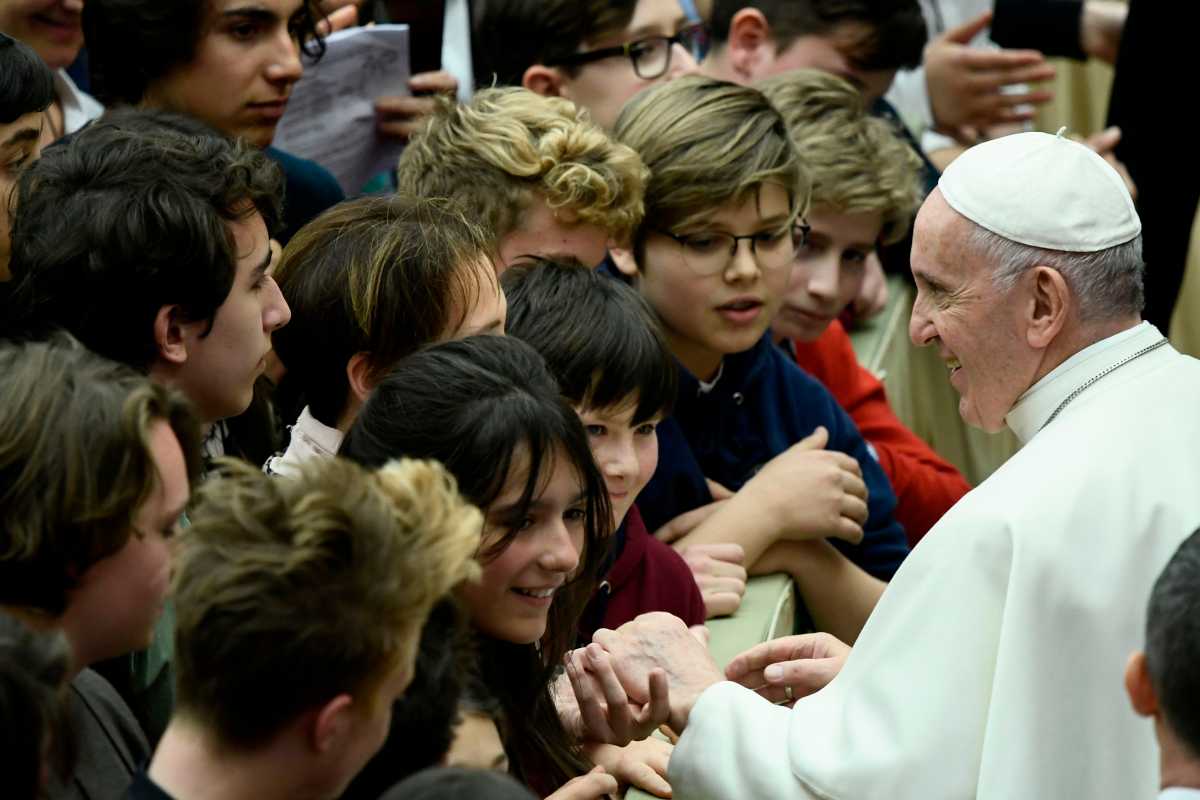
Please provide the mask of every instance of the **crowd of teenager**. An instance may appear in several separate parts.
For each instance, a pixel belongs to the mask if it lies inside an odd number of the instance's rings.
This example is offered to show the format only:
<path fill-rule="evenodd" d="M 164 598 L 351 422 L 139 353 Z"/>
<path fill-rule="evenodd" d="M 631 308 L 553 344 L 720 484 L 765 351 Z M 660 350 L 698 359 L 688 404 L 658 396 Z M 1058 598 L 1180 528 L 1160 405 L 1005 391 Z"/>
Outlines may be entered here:
<path fill-rule="evenodd" d="M 704 638 L 706 620 L 736 613 L 750 576 L 784 572 L 794 579 L 803 626 L 852 643 L 907 553 L 971 487 L 957 470 L 898 420 L 878 378 L 857 362 L 846 327 L 887 305 L 887 269 L 906 268 L 912 220 L 937 170 L 883 99 L 897 71 L 920 67 L 929 35 L 917 0 L 719 0 L 699 8 L 673 0 L 474 0 L 461 43 L 471 72 L 414 75 L 414 96 L 379 98 L 378 135 L 406 140 L 386 191 L 349 198 L 321 165 L 270 146 L 293 85 L 324 54 L 324 37 L 354 15 L 404 22 L 402 4 L 300 0 L 0 0 L 0 743 L 6 753 L 5 798 L 601 798 L 629 785 L 669 797 L 666 679 L 652 674 L 648 701 L 628 698 L 593 634 L 654 610 L 674 613 Z"/>

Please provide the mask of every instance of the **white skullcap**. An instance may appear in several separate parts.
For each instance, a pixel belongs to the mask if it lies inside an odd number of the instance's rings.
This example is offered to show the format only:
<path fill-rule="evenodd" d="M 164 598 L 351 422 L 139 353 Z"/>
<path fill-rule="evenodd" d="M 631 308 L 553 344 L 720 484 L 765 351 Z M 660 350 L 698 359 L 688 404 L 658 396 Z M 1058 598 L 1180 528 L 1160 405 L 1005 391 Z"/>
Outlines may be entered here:
<path fill-rule="evenodd" d="M 1056 136 L 1036 131 L 1009 135 L 972 147 L 950 164 L 938 183 L 945 201 L 958 213 L 1003 238 L 1039 248 L 1073 252 L 1095 252 L 1128 242 L 1140 235 L 1141 223 L 1128 190 L 1117 171 L 1087 146 L 1064 137 L 1063 128 Z"/>

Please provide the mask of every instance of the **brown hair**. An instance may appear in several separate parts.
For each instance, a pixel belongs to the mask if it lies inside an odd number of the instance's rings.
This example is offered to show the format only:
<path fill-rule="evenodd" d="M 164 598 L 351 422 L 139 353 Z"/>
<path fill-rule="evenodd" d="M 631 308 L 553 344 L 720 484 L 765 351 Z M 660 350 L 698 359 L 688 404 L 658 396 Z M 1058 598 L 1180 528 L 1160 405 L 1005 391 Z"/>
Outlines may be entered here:
<path fill-rule="evenodd" d="M 922 199 L 921 161 L 888 123 L 867 113 L 861 94 L 848 81 L 824 71 L 807 69 L 791 71 L 756 84 L 782 114 L 804 165 L 812 180 L 812 206 L 831 209 L 840 213 L 879 212 L 883 222 L 881 241 L 887 245 L 903 238 Z"/>
<path fill-rule="evenodd" d="M 780 114 L 757 89 L 698 76 L 688 76 L 649 88 L 634 97 L 623 109 L 614 128 L 616 137 L 636 150 L 652 173 L 645 194 L 646 215 L 642 230 L 649 224 L 666 229 L 698 224 L 728 203 L 741 201 L 767 183 L 778 183 L 788 194 L 793 219 L 807 207 L 810 190 L 809 182 Z"/>
<path fill-rule="evenodd" d="M 0 605 L 26 607 L 58 617 L 66 608 L 70 589 L 92 564 L 122 548 L 134 531 L 133 520 L 159 480 L 149 441 L 151 424 L 159 419 L 169 423 L 183 451 L 190 482 L 197 478 L 201 465 L 200 426 L 183 397 L 127 367 L 95 355 L 66 334 L 45 342 L 0 344 L 0 522 Z"/>
<path fill-rule="evenodd" d="M 175 578 L 177 687 L 180 711 L 200 722 L 227 746 L 251 748 L 264 744 L 293 718 L 344 692 L 357 696 L 371 692 L 396 665 L 415 659 L 418 637 L 432 607 L 456 585 L 479 574 L 474 557 L 480 541 L 483 515 L 459 496 L 453 477 L 436 461 L 396 460 L 373 472 L 343 459 L 329 458 L 303 464 L 296 478 L 271 478 L 242 462 L 221 461 L 221 475 L 204 483 L 181 542 Z"/>
<path fill-rule="evenodd" d="M 648 174 L 634 150 L 615 141 L 569 100 L 541 96 L 522 88 L 483 89 L 465 106 L 443 98 L 421 133 L 411 140 L 399 161 L 399 191 L 423 196 L 453 198 L 472 218 L 488 225 L 497 242 L 519 225 L 519 216 L 536 194 L 542 197 L 551 209 L 568 211 L 580 220 L 604 228 L 617 240 L 627 237 L 640 222 L 643 212 L 642 195 Z"/>
<path fill-rule="evenodd" d="M 280 388 L 284 396 L 299 395 L 319 421 L 334 426 L 345 405 L 350 389 L 345 365 L 359 351 L 367 354 L 373 376 L 381 376 L 400 359 L 459 325 L 483 287 L 479 285 L 477 265 L 491 260 L 491 250 L 481 229 L 446 201 L 400 196 L 365 198 L 338 204 L 302 228 L 285 247 L 275 278 L 292 311 L 291 323 L 273 334 L 273 346 L 289 372 Z"/>

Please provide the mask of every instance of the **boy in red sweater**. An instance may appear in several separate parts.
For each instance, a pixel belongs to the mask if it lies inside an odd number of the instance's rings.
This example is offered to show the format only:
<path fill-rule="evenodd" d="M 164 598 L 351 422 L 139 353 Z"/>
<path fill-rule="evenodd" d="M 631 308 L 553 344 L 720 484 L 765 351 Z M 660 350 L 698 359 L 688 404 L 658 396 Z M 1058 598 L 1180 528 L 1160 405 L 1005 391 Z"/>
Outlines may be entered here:
<path fill-rule="evenodd" d="M 866 113 L 859 91 L 839 77 L 816 70 L 796 70 L 758 84 L 782 115 L 814 185 L 808 219 L 812 232 L 796 260 L 783 305 L 773 321 L 772 330 L 777 342 L 791 353 L 801 367 L 825 384 L 873 448 L 897 495 L 896 515 L 913 546 L 970 487 L 960 473 L 900 422 L 888 404 L 882 384 L 857 361 L 848 336 L 837 317 L 858 294 L 868 260 L 875 257 L 875 245 L 891 243 L 903 237 L 919 203 L 919 161 L 885 122 Z"/>
<path fill-rule="evenodd" d="M 613 507 L 615 538 L 605 578 L 580 622 L 581 642 L 589 642 L 596 628 L 613 628 L 647 611 L 669 611 L 689 625 L 703 624 L 707 608 L 724 602 L 723 594 L 733 595 L 734 606 L 744 591 L 746 572 L 741 565 L 724 559 L 718 564 L 724 574 L 714 575 L 703 596 L 686 561 L 669 546 L 649 535 L 635 501 L 658 465 L 657 424 L 670 412 L 676 390 L 676 370 L 650 309 L 634 290 L 597 272 L 576 265 L 542 262 L 506 270 L 500 281 L 509 301 L 508 335 L 525 340 L 541 354 L 560 385 L 561 392 L 576 409 L 588 433 L 593 454 L 606 482 Z M 720 547 L 741 549 L 736 545 L 716 545 Z"/>

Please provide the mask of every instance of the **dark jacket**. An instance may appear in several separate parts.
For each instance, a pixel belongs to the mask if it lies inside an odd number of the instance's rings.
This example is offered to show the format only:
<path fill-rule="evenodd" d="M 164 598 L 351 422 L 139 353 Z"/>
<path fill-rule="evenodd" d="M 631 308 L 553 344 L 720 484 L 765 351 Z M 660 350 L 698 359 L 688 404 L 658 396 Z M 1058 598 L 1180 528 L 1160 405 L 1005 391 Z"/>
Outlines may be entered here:
<path fill-rule="evenodd" d="M 659 464 L 656 473 L 637 501 L 647 526 L 651 532 L 678 515 L 713 501 L 704 479 L 709 478 L 737 492 L 768 461 L 822 426 L 829 430 L 828 449 L 847 453 L 859 462 L 869 494 L 869 514 L 861 544 L 853 545 L 834 539 L 832 543 L 852 561 L 874 577 L 889 580 L 909 551 L 904 531 L 892 515 L 897 501 L 885 474 L 849 417 L 825 388 L 796 365 L 765 335 L 751 350 L 725 357 L 719 380 L 711 392 L 701 394 L 698 380 L 680 365 L 679 390 L 674 415 L 659 425 Z"/>

